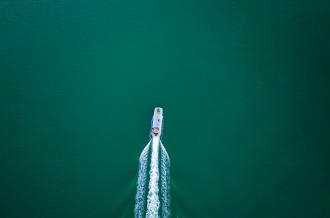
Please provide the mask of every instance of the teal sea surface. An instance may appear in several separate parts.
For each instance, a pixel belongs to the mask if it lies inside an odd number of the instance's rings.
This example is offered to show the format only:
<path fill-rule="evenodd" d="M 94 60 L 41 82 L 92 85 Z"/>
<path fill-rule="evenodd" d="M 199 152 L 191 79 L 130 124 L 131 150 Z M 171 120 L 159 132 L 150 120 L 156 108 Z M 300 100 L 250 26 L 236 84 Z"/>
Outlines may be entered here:
<path fill-rule="evenodd" d="M 108 218 L 133 217 L 138 169 L 138 160 L 140 153 L 149 140 L 150 121 L 155 106 L 164 107 L 164 133 L 163 142 L 171 159 L 171 211 L 174 218 L 330 218 L 330 2 L 326 0 L 271 0 L 267 1 L 217 0 L 155 0 L 151 1 L 113 0 L 78 1 L 66 0 L 0 0 L 0 218 Z"/>

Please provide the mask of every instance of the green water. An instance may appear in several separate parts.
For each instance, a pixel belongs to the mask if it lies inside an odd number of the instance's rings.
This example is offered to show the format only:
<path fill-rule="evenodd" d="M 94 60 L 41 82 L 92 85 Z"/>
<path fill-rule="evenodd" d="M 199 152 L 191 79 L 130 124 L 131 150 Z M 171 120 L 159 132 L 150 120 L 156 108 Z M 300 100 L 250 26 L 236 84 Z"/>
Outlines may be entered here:
<path fill-rule="evenodd" d="M 284 0 L 257 1 L 229 0 L 222 1 L 180 0 L 153 1 L 103 0 L 90 1 L 50 0 L 1 0 L 0 6 L 0 218 L 32 218 L 75 217 L 79 218 L 132 217 L 133 213 L 138 157 L 147 142 L 153 108 L 158 105 L 164 108 L 164 143 L 171 158 L 171 189 L 173 217 L 269 218 L 330 218 L 330 3 L 326 0 L 306 1 Z"/>

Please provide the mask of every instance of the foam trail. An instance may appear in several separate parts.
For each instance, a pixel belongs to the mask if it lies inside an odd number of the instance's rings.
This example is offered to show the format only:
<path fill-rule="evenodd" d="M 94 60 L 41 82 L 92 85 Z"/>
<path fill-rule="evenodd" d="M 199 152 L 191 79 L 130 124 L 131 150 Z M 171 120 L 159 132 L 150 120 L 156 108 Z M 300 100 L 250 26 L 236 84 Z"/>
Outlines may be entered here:
<path fill-rule="evenodd" d="M 147 167 L 149 150 L 151 142 L 150 140 L 149 142 L 145 147 L 142 152 L 139 159 L 139 166 L 138 177 L 137 186 L 136 201 L 134 210 L 135 218 L 142 218 L 144 217 L 145 205 L 146 188 L 147 176 Z"/>
<path fill-rule="evenodd" d="M 170 171 L 169 173 L 170 165 L 170 161 L 169 156 L 163 144 L 160 141 L 161 149 L 161 202 L 162 208 L 161 206 L 162 213 L 161 211 L 162 217 L 162 218 L 166 218 L 170 217 L 170 192 L 169 187 L 170 189 Z"/>
<path fill-rule="evenodd" d="M 149 218 L 157 218 L 158 216 L 158 212 L 160 203 L 158 194 L 159 190 L 158 184 L 159 178 L 159 168 L 158 164 L 159 148 L 159 144 L 160 142 L 159 137 L 153 137 L 152 142 L 152 151 L 151 155 L 150 172 L 149 190 L 147 200 L 147 208 L 146 217 Z"/>

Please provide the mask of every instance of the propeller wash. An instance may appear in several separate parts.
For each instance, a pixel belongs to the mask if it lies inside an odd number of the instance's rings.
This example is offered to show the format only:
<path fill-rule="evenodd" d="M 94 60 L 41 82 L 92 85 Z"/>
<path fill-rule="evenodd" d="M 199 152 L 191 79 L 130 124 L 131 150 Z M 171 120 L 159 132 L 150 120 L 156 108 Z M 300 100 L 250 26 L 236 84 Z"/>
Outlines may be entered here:
<path fill-rule="evenodd" d="M 151 139 L 145 147 L 142 152 L 139 159 L 139 167 L 137 185 L 137 189 L 134 212 L 136 218 L 157 218 L 159 217 L 166 218 L 170 217 L 170 193 L 169 189 L 170 185 L 170 179 L 169 174 L 170 162 L 168 154 L 160 139 L 162 133 L 163 119 L 163 109 L 159 107 L 155 107 L 151 129 Z"/>

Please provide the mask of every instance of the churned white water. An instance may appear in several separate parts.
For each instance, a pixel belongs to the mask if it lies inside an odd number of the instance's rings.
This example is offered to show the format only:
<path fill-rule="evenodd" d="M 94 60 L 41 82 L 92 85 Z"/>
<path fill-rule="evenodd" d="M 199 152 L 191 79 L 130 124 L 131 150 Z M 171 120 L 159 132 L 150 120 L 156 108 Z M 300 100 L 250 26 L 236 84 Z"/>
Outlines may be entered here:
<path fill-rule="evenodd" d="M 136 218 L 142 218 L 146 215 L 144 213 L 145 209 L 145 205 L 144 203 L 146 195 L 146 191 L 147 173 L 147 167 L 149 150 L 151 141 L 145 146 L 145 147 L 142 152 L 139 159 L 139 168 L 137 184 L 136 202 L 135 204 L 134 213 Z"/>
<path fill-rule="evenodd" d="M 149 183 L 149 189 L 147 199 L 147 208 L 146 217 L 149 218 L 154 218 L 158 217 L 158 212 L 160 203 L 158 194 L 159 192 L 158 181 L 159 183 L 159 168 L 158 164 L 159 160 L 159 147 L 160 141 L 159 137 L 153 137 L 152 142 L 152 149 L 150 166 L 150 170 L 149 174 L 150 178 Z"/>
<path fill-rule="evenodd" d="M 169 183 L 170 179 L 169 175 L 170 160 L 165 148 L 158 137 L 154 137 L 146 146 L 143 150 L 140 156 L 139 163 L 139 168 L 137 186 L 136 200 L 135 207 L 135 217 L 138 218 L 146 217 L 149 218 L 157 218 L 159 217 L 166 218 L 170 216 L 170 200 Z M 148 166 L 151 166 L 148 173 Z M 151 149 L 151 155 L 148 154 Z M 149 175 L 149 182 L 147 180 Z"/>
<path fill-rule="evenodd" d="M 170 163 L 169 156 L 165 148 L 161 142 L 160 141 L 161 149 L 161 208 L 162 212 L 161 213 L 161 217 L 166 218 L 170 216 L 170 190 L 169 192 L 170 184 L 170 176 L 169 178 L 170 173 L 169 171 L 170 167 Z"/>

